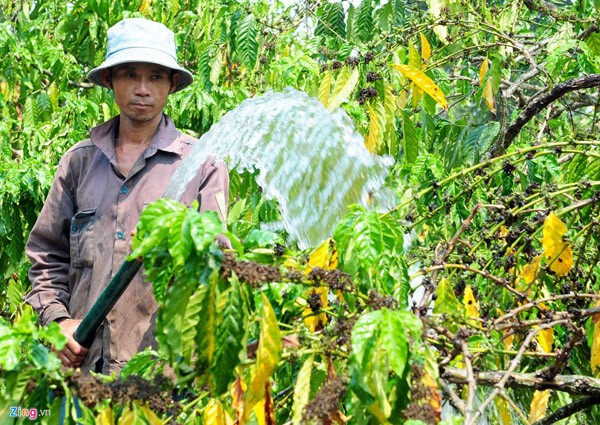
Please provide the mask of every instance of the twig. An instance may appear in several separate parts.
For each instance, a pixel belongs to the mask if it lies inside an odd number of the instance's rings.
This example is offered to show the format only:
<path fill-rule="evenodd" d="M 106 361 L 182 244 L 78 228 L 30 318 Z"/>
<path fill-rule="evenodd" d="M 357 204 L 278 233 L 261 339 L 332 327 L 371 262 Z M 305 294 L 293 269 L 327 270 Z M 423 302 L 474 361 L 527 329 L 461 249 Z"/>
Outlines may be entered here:
<path fill-rule="evenodd" d="M 559 421 L 568 417 L 580 411 L 588 409 L 595 405 L 600 404 L 600 397 L 596 396 L 590 396 L 576 401 L 561 407 L 553 413 L 538 421 L 537 421 L 531 425 L 549 425 Z"/>
<path fill-rule="evenodd" d="M 600 299 L 600 294 L 574 293 L 569 293 L 567 294 L 555 295 L 548 297 L 532 301 L 519 307 L 500 317 L 493 322 L 493 325 L 497 325 L 502 322 L 516 317 L 520 312 L 536 307 L 543 303 L 545 303 L 567 299 L 576 298 L 585 298 Z"/>
<path fill-rule="evenodd" d="M 442 392 L 448 396 L 452 405 L 464 416 L 466 409 L 464 401 L 461 399 L 451 387 L 450 385 L 443 380 L 441 380 L 441 386 Z"/>
<path fill-rule="evenodd" d="M 461 348 L 463 355 L 463 360 L 467 374 L 467 400 L 464 415 L 465 423 L 470 423 L 473 412 L 473 403 L 476 390 L 477 386 L 474 376 L 472 364 L 471 357 L 466 339 L 461 339 Z"/>
<path fill-rule="evenodd" d="M 459 238 L 470 225 L 475 215 L 482 206 L 479 202 L 473 209 L 468 217 L 463 222 L 455 234 L 450 240 L 447 245 L 436 257 L 433 264 L 439 265 L 442 264 L 445 260 L 453 251 Z M 431 280 L 431 284 L 427 286 L 421 301 L 419 309 L 414 313 L 420 315 L 421 307 L 427 305 L 430 295 L 435 289 L 435 283 L 440 270 L 444 268 L 434 268 L 430 268 L 433 272 Z"/>
<path fill-rule="evenodd" d="M 510 361 L 508 370 L 504 374 L 495 386 L 491 393 L 481 404 L 473 416 L 472 421 L 470 422 L 465 421 L 465 425 L 477 424 L 478 417 L 483 415 L 483 413 L 487 407 L 489 405 L 502 389 L 504 389 L 512 374 L 519 364 L 524 353 L 534 337 L 541 331 L 552 327 L 556 325 L 569 322 L 566 320 L 558 320 L 539 327 L 530 331 L 520 348 L 516 356 Z"/>
<path fill-rule="evenodd" d="M 567 93 L 577 90 L 593 87 L 600 85 L 600 74 L 592 74 L 587 76 L 573 79 L 564 82 L 557 85 L 547 93 L 528 106 L 507 129 L 501 138 L 495 144 L 490 151 L 491 156 L 494 157 L 501 155 L 512 143 L 521 130 L 536 114 L 547 106 Z"/>
<path fill-rule="evenodd" d="M 525 425 L 531 425 L 528 419 L 520 408 L 515 403 L 509 396 L 505 389 L 503 389 L 500 393 L 499 395 L 507 401 L 511 407 L 519 416 Z"/>

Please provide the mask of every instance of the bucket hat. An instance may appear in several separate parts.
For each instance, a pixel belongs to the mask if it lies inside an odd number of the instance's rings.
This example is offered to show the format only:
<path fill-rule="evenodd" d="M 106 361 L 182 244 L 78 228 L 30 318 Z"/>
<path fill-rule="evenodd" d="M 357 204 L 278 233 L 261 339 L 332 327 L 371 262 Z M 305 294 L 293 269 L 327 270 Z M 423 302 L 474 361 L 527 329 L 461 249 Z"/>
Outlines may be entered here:
<path fill-rule="evenodd" d="M 181 90 L 193 82 L 193 76 L 191 72 L 180 66 L 177 61 L 174 33 L 163 24 L 142 18 L 129 18 L 121 21 L 110 28 L 107 33 L 108 37 L 107 55 L 105 61 L 99 66 L 90 71 L 87 76 L 88 80 L 95 84 L 106 87 L 101 78 L 101 71 L 119 64 L 138 62 L 157 64 L 179 72 L 181 80 L 173 92 Z"/>

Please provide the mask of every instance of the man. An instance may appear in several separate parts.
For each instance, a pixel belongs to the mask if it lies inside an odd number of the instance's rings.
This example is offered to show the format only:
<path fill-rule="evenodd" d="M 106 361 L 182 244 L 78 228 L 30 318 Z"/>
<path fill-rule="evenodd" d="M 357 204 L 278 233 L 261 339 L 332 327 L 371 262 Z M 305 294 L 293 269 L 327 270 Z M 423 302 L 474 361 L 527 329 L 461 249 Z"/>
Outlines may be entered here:
<path fill-rule="evenodd" d="M 118 372 L 133 355 L 148 346 L 155 346 L 154 334 L 157 305 L 152 293 L 152 285 L 142 280 L 139 272 L 106 319 L 89 350 L 79 345 L 73 338 L 74 331 L 130 251 L 131 234 L 145 205 L 160 197 L 173 174 L 196 140 L 179 132 L 169 117 L 161 113 L 168 95 L 184 88 L 193 82 L 193 75 L 177 63 L 174 34 L 162 24 L 143 19 L 125 19 L 109 29 L 106 61 L 88 74 L 88 79 L 94 83 L 112 90 L 121 115 L 91 129 L 90 138 L 74 145 L 60 161 L 55 179 L 39 218 L 30 235 L 26 249 L 32 263 L 29 274 L 33 288 L 25 299 L 39 313 L 41 324 L 57 321 L 69 343 L 58 355 L 65 366 L 106 373 Z M 199 170 L 180 200 L 189 205 L 197 198 L 202 211 L 215 210 L 225 221 L 228 195 L 228 172 L 223 162 L 211 159 L 199 165 Z"/>

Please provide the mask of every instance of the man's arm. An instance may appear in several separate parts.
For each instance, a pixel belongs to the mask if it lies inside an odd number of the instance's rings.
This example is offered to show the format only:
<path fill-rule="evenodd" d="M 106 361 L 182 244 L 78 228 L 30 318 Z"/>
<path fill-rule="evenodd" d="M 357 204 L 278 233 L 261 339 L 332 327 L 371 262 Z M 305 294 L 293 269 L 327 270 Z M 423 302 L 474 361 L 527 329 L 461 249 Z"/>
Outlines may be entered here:
<path fill-rule="evenodd" d="M 25 296 L 25 301 L 38 312 L 41 324 L 46 325 L 54 321 L 58 322 L 64 335 L 68 338 L 68 342 L 64 349 L 59 353 L 59 357 L 65 366 L 78 367 L 82 362 L 88 350 L 78 344 L 72 337 L 79 321 L 72 320 L 68 311 L 70 296 L 69 283 L 68 279 L 70 263 L 70 233 L 71 219 L 74 214 L 75 206 L 73 199 L 74 188 L 68 176 L 66 163 L 64 159 L 59 166 L 55 179 L 39 217 L 29 237 L 26 247 L 26 252 L 32 263 L 29 273 L 29 277 L 32 283 L 32 290 Z"/>

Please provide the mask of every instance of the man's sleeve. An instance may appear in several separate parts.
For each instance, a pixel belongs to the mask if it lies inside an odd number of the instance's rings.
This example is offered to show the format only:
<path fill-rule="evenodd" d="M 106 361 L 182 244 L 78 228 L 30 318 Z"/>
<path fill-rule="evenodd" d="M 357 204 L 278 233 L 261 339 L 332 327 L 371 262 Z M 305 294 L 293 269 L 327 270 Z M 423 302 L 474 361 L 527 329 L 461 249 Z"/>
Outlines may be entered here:
<path fill-rule="evenodd" d="M 25 296 L 25 301 L 33 307 L 38 313 L 42 324 L 46 325 L 61 318 L 70 318 L 68 307 L 70 296 L 68 277 L 70 262 L 70 232 L 71 218 L 74 213 L 73 188 L 69 181 L 66 162 L 63 158 L 60 164 L 54 181 L 39 217 L 30 234 L 26 247 L 26 252 L 32 264 L 28 274 L 32 284 L 32 290 Z"/>
<path fill-rule="evenodd" d="M 227 214 L 229 195 L 229 176 L 226 164 L 221 160 L 217 160 L 210 158 L 203 164 L 202 171 L 203 178 L 200 185 L 198 197 L 201 212 L 210 210 L 218 213 L 221 220 L 226 226 L 227 222 Z M 230 247 L 229 241 L 224 237 L 219 237 L 219 241 L 226 246 Z"/>

